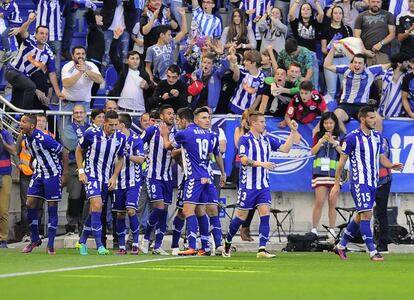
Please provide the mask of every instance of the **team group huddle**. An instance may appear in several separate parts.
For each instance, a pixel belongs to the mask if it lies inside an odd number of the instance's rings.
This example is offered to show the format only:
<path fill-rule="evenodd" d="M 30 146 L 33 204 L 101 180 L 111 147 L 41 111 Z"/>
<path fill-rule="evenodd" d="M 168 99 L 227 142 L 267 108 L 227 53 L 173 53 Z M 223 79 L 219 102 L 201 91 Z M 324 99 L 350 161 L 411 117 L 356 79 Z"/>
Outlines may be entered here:
<path fill-rule="evenodd" d="M 268 171 L 278 167 L 269 160 L 271 151 L 289 152 L 295 142 L 300 140 L 297 123 L 293 120 L 290 134 L 284 143 L 266 133 L 266 120 L 262 113 L 255 111 L 249 112 L 248 119 L 250 130 L 240 138 L 238 145 L 241 166 L 236 210 L 222 245 L 222 232 L 218 211 L 218 188 L 214 183 L 213 168 L 218 169 L 220 174 L 219 186 L 223 186 L 227 180 L 219 144 L 219 133 L 212 129 L 211 110 L 204 106 L 193 111 L 189 108 L 180 108 L 176 114 L 170 105 L 163 105 L 160 109 L 160 122 L 146 128 L 140 136 L 131 131 L 132 119 L 128 113 L 106 112 L 102 128 L 92 125 L 79 136 L 79 142 L 74 153 L 80 182 L 84 184 L 89 206 L 89 211 L 77 247 L 81 255 L 88 255 L 87 238 L 93 235 L 99 256 L 109 254 L 102 242 L 102 207 L 111 192 L 113 196 L 113 210 L 116 214 L 116 230 L 119 241 L 118 255 L 126 255 L 126 217 L 128 213 L 130 233 L 134 237 L 130 254 L 149 253 L 150 235 L 155 229 L 155 238 L 152 253 L 158 255 L 171 255 L 161 247 L 167 227 L 168 206 L 173 202 L 173 182 L 172 167 L 174 161 L 183 169 L 183 177 L 179 184 L 176 204 L 178 211 L 173 222 L 172 255 L 188 255 L 209 256 L 213 254 L 231 257 L 231 241 L 251 210 L 257 208 L 260 217 L 258 257 L 271 258 L 276 256 L 266 250 L 270 230 L 269 219 L 271 200 Z M 346 161 L 350 156 L 351 172 L 351 190 L 358 213 L 356 218 L 350 222 L 334 251 L 342 259 L 347 259 L 345 252 L 346 245 L 360 228 L 372 260 L 382 260 L 373 243 L 370 225 L 378 175 L 378 163 L 398 171 L 404 165 L 391 163 L 384 154 L 381 135 L 374 130 L 376 121 L 375 110 L 370 107 L 362 107 L 359 114 L 360 127 L 346 136 L 331 193 L 339 192 L 340 175 Z M 41 244 L 38 227 L 37 203 L 41 198 L 48 203 L 48 235 L 47 254 L 55 254 L 54 243 L 58 223 L 57 206 L 62 197 L 62 187 L 66 184 L 68 165 L 68 151 L 49 135 L 36 128 L 36 115 L 24 115 L 21 119 L 21 130 L 25 144 L 36 163 L 27 195 L 28 218 L 31 232 L 31 241 L 21 252 L 29 253 Z M 142 184 L 146 184 L 152 206 L 144 236 L 139 243 L 139 224 L 137 215 L 138 201 Z M 180 250 L 179 242 L 185 222 L 188 248 Z M 142 176 L 144 163 L 146 176 Z M 197 246 L 197 236 L 202 244 Z M 210 228 L 213 239 L 210 244 Z"/>

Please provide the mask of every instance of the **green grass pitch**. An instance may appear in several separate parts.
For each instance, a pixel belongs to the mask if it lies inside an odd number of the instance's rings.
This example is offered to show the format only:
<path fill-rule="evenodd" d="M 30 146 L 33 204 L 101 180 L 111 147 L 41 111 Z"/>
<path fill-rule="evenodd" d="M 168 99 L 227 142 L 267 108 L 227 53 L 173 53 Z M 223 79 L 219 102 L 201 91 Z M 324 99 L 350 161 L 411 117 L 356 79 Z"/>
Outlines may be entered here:
<path fill-rule="evenodd" d="M 56 256 L 49 256 L 37 248 L 32 254 L 20 254 L 17 249 L 1 249 L 0 254 L 0 291 L 1 299 L 137 299 L 300 299 L 414 299 L 414 254 L 393 254 L 385 255 L 385 262 L 370 262 L 366 253 L 351 253 L 349 261 L 341 261 L 333 253 L 278 253 L 276 260 L 256 259 L 255 253 L 233 253 L 233 257 L 229 259 L 218 257 L 194 257 L 188 258 L 164 257 L 149 255 L 129 256 L 97 256 L 93 250 L 89 256 L 82 257 L 73 250 L 60 250 Z M 36 273 L 40 271 L 65 269 L 74 269 L 58 272 Z M 78 268 L 98 265 L 111 265 L 105 267 L 82 269 Z M 29 272 L 26 276 L 17 276 L 21 272 Z M 14 274 L 6 278 L 4 274 Z"/>

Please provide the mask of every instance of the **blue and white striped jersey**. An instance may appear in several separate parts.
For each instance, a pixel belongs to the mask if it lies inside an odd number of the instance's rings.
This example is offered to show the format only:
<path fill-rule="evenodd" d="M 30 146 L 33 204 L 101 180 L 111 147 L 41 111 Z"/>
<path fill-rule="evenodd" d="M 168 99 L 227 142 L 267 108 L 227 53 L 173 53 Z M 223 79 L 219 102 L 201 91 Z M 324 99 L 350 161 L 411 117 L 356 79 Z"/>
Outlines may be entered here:
<path fill-rule="evenodd" d="M 49 27 L 49 41 L 62 41 L 62 26 L 61 5 L 59 0 L 38 0 L 37 11 L 36 23 L 36 27 L 41 25 Z"/>
<path fill-rule="evenodd" d="M 361 129 L 357 129 L 346 135 L 342 148 L 343 153 L 349 156 L 351 172 L 351 184 L 361 184 L 373 187 L 377 186 L 379 170 L 379 160 L 380 154 L 384 153 L 382 146 L 383 145 L 381 133 L 371 129 L 370 135 L 366 135 Z"/>
<path fill-rule="evenodd" d="M 365 68 L 361 74 L 356 74 L 349 69 L 348 65 L 340 65 L 336 67 L 336 74 L 343 74 L 343 90 L 340 101 L 341 103 L 362 104 L 366 104 L 368 100 L 370 88 L 376 77 L 376 76 L 381 75 L 383 71 L 382 66 L 378 65 L 371 66 Z"/>
<path fill-rule="evenodd" d="M 102 128 L 90 127 L 79 141 L 79 145 L 83 150 L 87 150 L 85 158 L 85 173 L 88 178 L 95 178 L 101 183 L 108 183 L 110 177 L 112 176 L 116 157 L 120 157 L 124 156 L 124 150 L 126 142 L 126 137 L 122 132 L 116 131 L 111 136 L 107 136 Z"/>
<path fill-rule="evenodd" d="M 35 175 L 39 175 L 43 178 L 50 178 L 56 176 L 61 176 L 63 171 L 62 162 L 60 155 L 63 150 L 63 146 L 49 135 L 36 128 L 31 136 L 24 136 L 24 141 L 26 146 L 29 151 L 31 156 L 36 160 L 36 164 L 34 172 Z"/>
<path fill-rule="evenodd" d="M 244 156 L 254 161 L 269 162 L 271 151 L 277 151 L 283 143 L 273 137 L 267 135 L 256 138 L 250 131 L 240 138 L 239 143 L 239 154 L 240 158 Z M 250 190 L 258 189 L 269 188 L 269 177 L 268 170 L 264 168 L 241 165 L 239 177 L 239 185 L 241 189 L 246 189 Z"/>
<path fill-rule="evenodd" d="M 193 123 L 185 129 L 181 130 L 175 135 L 172 143 L 174 148 L 178 148 L 182 145 L 183 153 L 183 165 L 186 179 L 192 179 L 199 180 L 202 178 L 210 178 L 209 166 L 210 160 L 209 154 L 214 152 L 213 151 L 215 139 L 213 132 L 202 128 Z"/>
<path fill-rule="evenodd" d="M 237 114 L 243 114 L 244 110 L 250 108 L 253 103 L 258 95 L 263 94 L 264 90 L 264 80 L 266 76 L 264 72 L 260 70 L 258 74 L 254 76 L 249 73 L 244 67 L 239 67 L 240 71 L 240 76 L 239 80 L 237 84 L 237 89 L 235 93 L 232 97 L 230 101 L 230 107 L 231 111 Z"/>
<path fill-rule="evenodd" d="M 197 7 L 192 13 L 191 34 L 193 36 L 206 36 L 218 39 L 221 37 L 222 31 L 222 23 L 220 19 L 213 14 L 206 14 L 201 7 Z"/>
<path fill-rule="evenodd" d="M 404 76 L 403 73 L 395 83 L 393 80 L 394 72 L 392 68 L 389 68 L 385 73 L 382 78 L 383 80 L 381 101 L 380 102 L 378 111 L 381 116 L 386 117 L 399 117 L 402 112 L 402 102 L 401 89 Z"/>
<path fill-rule="evenodd" d="M 148 157 L 147 164 L 148 162 L 147 171 L 147 178 L 169 181 L 173 180 L 172 175 L 172 162 L 171 151 L 165 149 L 163 139 L 160 134 L 159 123 L 148 127 L 141 136 L 143 143 L 148 143 L 149 149 Z M 169 140 L 172 140 L 177 131 L 174 127 L 172 127 L 169 136 Z"/>
<path fill-rule="evenodd" d="M 261 40 L 261 34 L 257 26 L 258 23 L 254 23 L 253 20 L 258 16 L 263 16 L 263 15 L 266 11 L 267 4 L 271 1 L 269 0 L 242 0 L 240 6 L 241 9 L 246 10 L 255 9 L 254 13 L 249 15 L 247 20 L 248 24 L 246 25 L 251 26 L 257 40 Z M 274 2 L 273 0 L 272 3 Z"/>
<path fill-rule="evenodd" d="M 15 27 L 19 27 L 22 23 L 22 19 L 20 16 L 20 11 L 18 5 L 15 1 L 14 2 L 13 0 L 8 3 L 3 2 L 0 6 L 0 10 L 3 14 L 3 16 L 6 26 L 11 28 Z"/>
<path fill-rule="evenodd" d="M 19 50 L 17 54 L 10 63 L 10 66 L 19 71 L 23 73 L 29 77 L 35 72 L 39 70 L 33 63 L 37 64 L 40 63 L 47 66 L 48 72 L 56 72 L 55 65 L 54 56 L 52 51 L 49 45 L 45 43 L 43 50 L 40 50 L 37 46 L 34 36 L 30 36 L 24 40 L 20 46 Z"/>
<path fill-rule="evenodd" d="M 140 184 L 142 180 L 142 176 L 141 165 L 133 162 L 130 160 L 130 156 L 139 156 L 144 157 L 144 150 L 143 143 L 139 136 L 131 132 L 127 138 L 124 150 L 124 154 L 125 160 L 121 171 L 118 178 L 117 185 L 117 189 L 124 189 L 135 186 Z"/>

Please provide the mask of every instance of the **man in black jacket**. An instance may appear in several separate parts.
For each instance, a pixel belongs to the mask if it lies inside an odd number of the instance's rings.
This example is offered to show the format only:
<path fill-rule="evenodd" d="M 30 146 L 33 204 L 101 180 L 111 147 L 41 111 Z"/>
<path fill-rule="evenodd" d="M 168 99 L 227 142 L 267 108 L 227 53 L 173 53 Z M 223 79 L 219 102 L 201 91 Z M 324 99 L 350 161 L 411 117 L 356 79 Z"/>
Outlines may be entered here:
<path fill-rule="evenodd" d="M 118 100 L 118 106 L 124 110 L 139 111 L 148 111 L 148 104 L 145 99 L 150 99 L 153 89 L 149 87 L 150 78 L 146 71 L 141 66 L 139 53 L 135 51 L 129 51 L 127 59 L 127 63 L 125 64 L 121 61 L 116 53 L 120 36 L 122 36 L 122 28 L 118 28 L 114 30 L 114 38 L 111 44 L 110 55 L 114 67 L 118 74 L 118 78 L 113 89 L 109 92 L 108 96 L 119 97 L 124 97 Z"/>
<path fill-rule="evenodd" d="M 115 28 L 121 27 L 126 29 L 120 38 L 122 47 L 121 56 L 122 60 L 126 59 L 128 53 L 130 36 L 133 28 L 137 21 L 138 15 L 137 11 L 135 7 L 134 0 L 103 0 L 103 7 L 101 11 L 101 14 L 103 18 L 103 24 L 102 29 L 104 30 L 105 42 L 105 54 L 103 63 L 106 67 L 109 63 L 109 51 L 113 37 Z"/>
<path fill-rule="evenodd" d="M 179 80 L 180 68 L 175 64 L 169 66 L 167 70 L 167 79 L 163 80 L 159 82 L 150 101 L 150 108 L 154 108 L 159 107 L 165 104 L 168 104 L 172 106 L 175 112 L 180 108 L 188 106 L 188 99 L 187 86 L 183 82 Z"/>

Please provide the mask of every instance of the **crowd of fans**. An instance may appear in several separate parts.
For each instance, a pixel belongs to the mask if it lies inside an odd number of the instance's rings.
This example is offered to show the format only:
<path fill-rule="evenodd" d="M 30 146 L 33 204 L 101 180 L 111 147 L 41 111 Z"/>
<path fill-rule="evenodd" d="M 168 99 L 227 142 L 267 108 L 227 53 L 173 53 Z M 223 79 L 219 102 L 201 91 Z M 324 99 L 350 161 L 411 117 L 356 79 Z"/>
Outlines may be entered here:
<path fill-rule="evenodd" d="M 83 126 L 76 116 L 95 108 L 94 96 L 101 95 L 114 100 L 105 103 L 125 112 L 150 112 L 164 104 L 171 105 L 175 111 L 183 107 L 200 108 L 208 105 L 215 114 L 233 113 L 241 114 L 247 110 L 257 110 L 265 114 L 283 118 L 278 127 L 292 127 L 292 120 L 308 123 L 338 104 L 334 114 L 324 116 L 346 132 L 342 123 L 357 117 L 358 110 L 367 104 L 376 106 L 379 112 L 377 126 L 381 129 L 381 118 L 406 116 L 414 119 L 414 79 L 411 70 L 414 66 L 414 0 L 404 2 L 396 15 L 388 11 L 391 4 L 380 0 L 344 1 L 249 1 L 245 0 L 223 3 L 207 0 L 184 3 L 177 1 L 104 0 L 101 10 L 92 1 L 34 0 L 37 8 L 23 20 L 19 12 L 19 2 L 12 0 L 2 0 L 0 7 L 0 30 L 6 81 L 12 87 L 11 103 L 22 109 L 48 109 L 54 98 L 59 104 L 60 110 L 73 112 L 73 120 Z M 79 8 L 85 8 L 84 16 L 87 26 L 86 47 L 76 45 L 71 47 L 76 13 Z M 59 125 L 59 135 L 71 123 L 67 120 Z M 92 110 L 93 122 L 99 122 L 99 111 Z M 116 72 L 116 79 L 112 85 L 108 83 L 111 72 Z M 354 48 L 351 37 L 358 38 L 360 45 Z M 36 24 L 34 35 L 28 34 L 32 23 Z M 192 12 L 191 22 L 187 24 L 186 11 Z M 336 147 L 336 141 L 321 135 L 327 141 Z M 228 15 L 226 25 L 222 22 L 223 11 Z M 320 214 L 315 213 L 314 226 L 319 222 Z M 321 124 L 322 132 L 329 131 Z M 82 112 L 75 111 L 83 106 Z"/>

